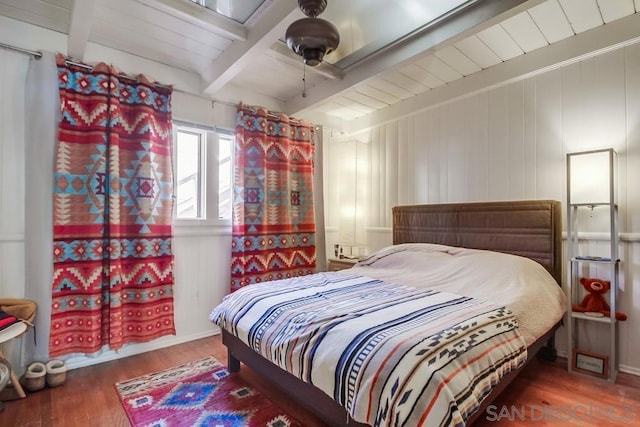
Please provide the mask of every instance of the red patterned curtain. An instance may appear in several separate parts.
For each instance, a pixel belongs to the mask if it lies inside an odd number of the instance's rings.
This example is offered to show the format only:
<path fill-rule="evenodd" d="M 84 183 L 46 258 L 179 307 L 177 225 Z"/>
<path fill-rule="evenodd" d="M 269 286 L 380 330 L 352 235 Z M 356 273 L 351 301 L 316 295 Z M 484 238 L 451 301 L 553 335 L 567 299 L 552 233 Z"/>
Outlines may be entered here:
<path fill-rule="evenodd" d="M 233 209 L 232 263 L 231 268 L 231 292 L 249 284 L 304 275 L 313 273 L 316 267 L 315 222 L 313 195 L 313 158 L 314 154 L 313 127 L 279 113 L 272 113 L 262 108 L 254 108 L 241 105 L 238 110 L 236 128 Z"/>
<path fill-rule="evenodd" d="M 164 335 L 175 334 L 173 315 L 173 273 L 172 228 L 173 193 L 170 88 L 156 86 L 142 77 L 134 79 L 124 77 L 111 67 L 101 63 L 91 68 L 69 65 L 61 54 L 57 59 L 61 108 L 61 117 L 55 161 L 54 218 L 54 267 L 51 326 L 49 352 L 52 357 L 74 353 L 94 353 L 106 346 L 115 350 L 130 342 L 145 342 Z"/>

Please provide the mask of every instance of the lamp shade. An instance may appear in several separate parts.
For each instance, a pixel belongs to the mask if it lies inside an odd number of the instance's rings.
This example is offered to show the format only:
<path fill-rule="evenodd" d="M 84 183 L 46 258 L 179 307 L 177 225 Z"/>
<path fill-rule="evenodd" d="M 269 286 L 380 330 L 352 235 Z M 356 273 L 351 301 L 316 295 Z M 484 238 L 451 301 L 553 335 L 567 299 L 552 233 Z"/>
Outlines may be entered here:
<path fill-rule="evenodd" d="M 568 203 L 572 204 L 593 205 L 612 203 L 616 203 L 615 196 L 613 192 L 615 175 L 615 152 L 612 148 L 611 149 L 597 150 L 572 153 L 567 154 L 568 186 Z"/>

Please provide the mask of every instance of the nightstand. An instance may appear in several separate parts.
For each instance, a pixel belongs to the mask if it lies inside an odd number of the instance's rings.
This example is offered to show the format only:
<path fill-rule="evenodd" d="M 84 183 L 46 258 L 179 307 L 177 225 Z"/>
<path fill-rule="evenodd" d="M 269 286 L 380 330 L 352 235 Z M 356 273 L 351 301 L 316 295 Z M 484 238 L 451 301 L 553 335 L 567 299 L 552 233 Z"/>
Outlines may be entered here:
<path fill-rule="evenodd" d="M 328 271 L 337 271 L 350 268 L 354 266 L 358 261 L 358 259 L 340 258 L 342 259 L 334 258 L 330 258 L 328 261 Z"/>

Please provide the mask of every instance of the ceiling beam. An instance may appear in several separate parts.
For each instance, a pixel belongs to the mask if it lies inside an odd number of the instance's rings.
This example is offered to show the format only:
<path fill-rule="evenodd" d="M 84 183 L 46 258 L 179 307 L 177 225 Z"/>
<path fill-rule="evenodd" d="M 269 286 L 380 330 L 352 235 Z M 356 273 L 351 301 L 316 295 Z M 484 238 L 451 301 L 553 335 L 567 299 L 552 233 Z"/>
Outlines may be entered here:
<path fill-rule="evenodd" d="M 317 104 L 328 100 L 332 97 L 338 96 L 371 79 L 379 76 L 393 68 L 406 64 L 432 52 L 437 48 L 469 36 L 500 21 L 523 11 L 544 0 L 493 0 L 491 1 L 478 1 L 459 13 L 431 27 L 426 28 L 412 37 L 390 48 L 386 48 L 348 69 L 343 79 L 339 80 L 328 80 L 317 86 L 308 90 L 305 98 L 295 97 L 284 103 L 284 112 L 290 115 L 298 115 Z"/>
<path fill-rule="evenodd" d="M 290 0 L 275 0 L 269 7 L 259 21 L 250 30 L 245 41 L 236 41 L 213 61 L 201 74 L 204 84 L 203 92 L 214 95 L 258 56 L 260 55 L 284 35 L 288 26 L 297 19 L 303 17 L 297 6 L 297 2 Z"/>
<path fill-rule="evenodd" d="M 293 52 L 284 42 L 278 40 L 272 45 L 270 49 L 265 52 L 267 55 L 295 66 L 300 66 L 303 62 L 302 57 Z M 307 67 L 307 72 L 318 74 L 330 79 L 342 79 L 344 75 L 344 72 L 331 64 L 323 62 L 317 66 L 311 67 Z"/>
<path fill-rule="evenodd" d="M 67 41 L 67 55 L 79 61 L 83 60 L 87 45 L 89 40 L 89 36 L 94 13 L 94 9 L 96 0 L 75 0 L 73 4 L 71 18 L 69 26 Z"/>
<path fill-rule="evenodd" d="M 176 16 L 188 22 L 220 35 L 220 36 L 234 40 L 246 40 L 247 35 L 245 27 L 241 24 L 231 19 L 221 15 L 209 9 L 191 1 L 177 0 L 136 0 L 145 5 L 173 16 Z M 85 0 L 75 0 L 79 2 Z"/>

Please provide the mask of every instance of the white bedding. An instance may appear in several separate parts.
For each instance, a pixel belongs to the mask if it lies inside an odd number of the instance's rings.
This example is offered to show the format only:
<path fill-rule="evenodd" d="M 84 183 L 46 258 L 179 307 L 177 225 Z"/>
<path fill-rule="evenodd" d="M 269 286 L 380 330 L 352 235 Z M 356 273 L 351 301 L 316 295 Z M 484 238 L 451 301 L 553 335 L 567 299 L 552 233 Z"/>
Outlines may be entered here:
<path fill-rule="evenodd" d="M 247 286 L 229 295 L 212 311 L 210 319 L 268 360 L 302 380 L 316 386 L 345 408 L 354 420 L 374 426 L 463 426 L 491 390 L 505 375 L 521 366 L 527 359 L 527 349 L 513 312 L 485 300 L 385 281 L 355 274 L 353 269 L 336 272 L 328 272 Z"/>
<path fill-rule="evenodd" d="M 565 313 L 566 297 L 561 288 L 547 271 L 538 263 L 530 259 L 509 254 L 422 243 L 389 246 L 360 261 L 350 272 L 391 282 L 488 300 L 497 305 L 504 305 L 513 312 L 518 320 L 520 331 L 528 346 L 557 323 Z"/>
<path fill-rule="evenodd" d="M 276 365 L 319 388 L 345 408 L 354 420 L 372 425 L 406 425 L 439 426 L 464 425 L 495 385 L 506 375 L 523 364 L 527 357 L 527 347 L 556 324 L 565 312 L 565 296 L 551 275 L 537 262 L 513 255 L 430 244 L 406 244 L 387 247 L 362 260 L 352 269 L 305 276 L 247 286 L 229 295 L 212 311 L 210 319 Z"/>

